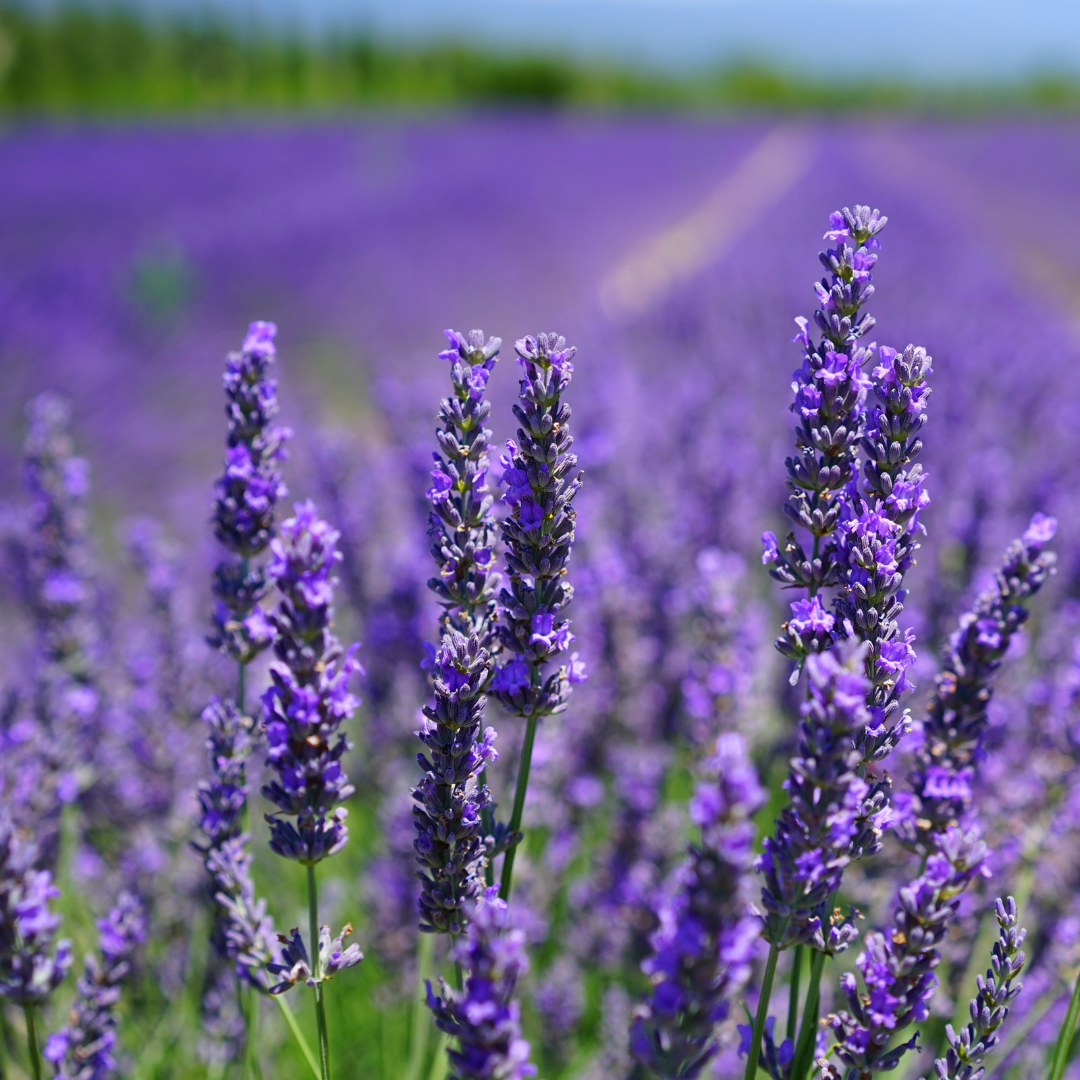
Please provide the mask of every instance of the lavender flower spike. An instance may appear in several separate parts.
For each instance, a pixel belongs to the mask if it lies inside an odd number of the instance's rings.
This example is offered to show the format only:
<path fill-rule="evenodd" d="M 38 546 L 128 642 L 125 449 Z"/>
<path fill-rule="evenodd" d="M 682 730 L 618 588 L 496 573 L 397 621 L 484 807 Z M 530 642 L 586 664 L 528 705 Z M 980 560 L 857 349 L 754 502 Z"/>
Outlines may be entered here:
<path fill-rule="evenodd" d="M 483 689 L 490 677 L 492 660 L 475 635 L 467 640 L 452 629 L 446 630 L 432 666 L 436 706 L 425 706 L 423 727 L 417 734 L 428 750 L 416 756 L 426 775 L 412 792 L 414 824 L 418 834 L 414 844 L 421 887 L 419 906 L 421 931 L 459 934 L 465 929 L 467 908 L 483 890 L 483 874 L 488 857 L 481 814 L 491 803 L 490 792 L 479 780 L 485 767 L 497 760 L 494 728 L 482 729 L 486 704 Z"/>
<path fill-rule="evenodd" d="M 798 757 L 793 758 L 786 785 L 790 800 L 777 819 L 775 835 L 767 838 L 757 866 L 765 878 L 762 894 L 765 939 L 781 948 L 798 943 L 810 944 L 819 951 L 831 953 L 842 951 L 850 941 L 854 930 L 846 925 L 824 927 L 825 908 L 840 883 L 844 868 L 854 859 L 879 843 L 883 810 L 862 821 L 868 784 L 855 773 L 860 759 L 854 740 L 870 720 L 865 701 L 870 684 L 862 672 L 865 646 L 849 650 L 843 660 L 831 652 L 809 656 L 806 662 L 809 697 L 803 708 Z"/>
<path fill-rule="evenodd" d="M 880 403 L 867 413 L 867 435 L 861 443 L 865 452 L 865 498 L 854 499 L 844 526 L 842 553 L 846 569 L 842 575 L 844 590 L 836 605 L 844 633 L 869 644 L 865 669 L 872 686 L 868 701 L 874 721 L 859 740 L 864 764 L 887 757 L 910 724 L 908 712 L 899 707 L 904 692 L 914 689 L 905 674 L 915 661 L 912 632 L 901 633 L 898 619 L 903 610 L 905 574 L 914 563 L 919 514 L 930 502 L 921 465 L 913 461 L 923 448 L 919 434 L 925 422 L 932 360 L 921 347 L 908 346 L 901 355 L 883 345 L 879 350 L 880 365 L 873 370 L 873 386 Z"/>
<path fill-rule="evenodd" d="M 508 440 L 501 481 L 507 488 L 503 498 L 512 511 L 501 523 L 510 588 L 502 590 L 503 621 L 498 631 L 501 644 L 512 657 L 495 675 L 490 690 L 508 710 L 523 717 L 553 714 L 564 709 L 572 681 L 580 678 L 565 664 L 544 681 L 542 673 L 550 659 L 565 651 L 574 639 L 567 620 L 558 617 L 573 598 L 573 589 L 566 580 L 566 566 L 574 539 L 575 512 L 571 503 L 582 483 L 569 429 L 570 409 L 560 398 L 572 379 L 574 349 L 555 333 L 520 339 L 515 346 L 524 375 L 514 413 L 520 423 L 517 443 Z"/>
<path fill-rule="evenodd" d="M 264 570 L 251 562 L 265 550 L 273 535 L 276 503 L 287 494 L 279 468 L 286 455 L 284 444 L 292 432 L 271 424 L 278 411 L 275 381 L 267 376 L 277 352 L 273 343 L 277 328 L 272 323 L 256 322 L 250 326 L 241 351 L 228 354 L 223 381 L 228 421 L 225 468 L 217 486 L 214 521 L 216 537 L 239 561 L 221 562 L 216 569 L 213 588 L 217 603 L 211 644 L 244 665 L 270 644 L 271 632 L 257 603 L 267 591 Z"/>
<path fill-rule="evenodd" d="M 861 311 L 874 292 L 870 276 L 876 260 L 877 236 L 888 220 L 877 211 L 859 205 L 833 214 L 825 240 L 845 241 L 819 255 L 830 276 L 815 284 L 820 306 L 813 319 L 823 338 L 814 344 L 806 318 L 795 319 L 800 330 L 793 340 L 803 349 L 803 365 L 792 375 L 795 398 L 790 410 L 796 415 L 796 455 L 786 461 L 790 494 L 784 509 L 793 522 L 811 534 L 813 545 L 809 555 L 791 531 L 780 551 L 773 533 L 763 534 L 764 561 L 773 577 L 791 588 L 804 588 L 811 599 L 822 589 L 840 584 L 843 564 L 839 549 L 842 512 L 848 498 L 845 491 L 855 476 L 856 456 L 863 431 L 866 396 L 869 382 L 862 369 L 875 347 L 860 344 L 874 325 L 873 317 Z M 829 636 L 807 636 L 800 628 L 787 623 L 776 648 L 797 661 L 830 645 Z"/>
<path fill-rule="evenodd" d="M 114 1075 L 116 1064 L 112 1051 L 116 1040 L 116 1005 L 120 997 L 120 989 L 131 968 L 131 959 L 135 950 L 145 939 L 145 918 L 140 902 L 130 893 L 122 893 L 107 918 L 98 921 L 100 956 L 86 955 L 84 975 L 77 981 L 77 996 L 67 1025 L 49 1037 L 43 1049 L 43 1056 L 54 1064 L 57 1077 L 63 1080 L 107 1080 Z"/>
<path fill-rule="evenodd" d="M 25 1007 L 42 1004 L 64 978 L 71 961 L 69 942 L 61 939 L 53 949 L 53 939 L 61 919 L 47 908 L 49 901 L 59 896 L 59 891 L 52 885 L 50 871 L 35 869 L 37 851 L 34 844 L 19 837 L 6 811 L 0 811 L 0 999 Z"/>
<path fill-rule="evenodd" d="M 485 340 L 482 330 L 472 330 L 467 338 L 454 330 L 446 330 L 450 348 L 439 354 L 441 359 L 449 360 L 453 394 L 442 400 L 438 417 L 443 427 L 436 432 L 442 456 L 436 452 L 431 487 L 426 494 L 432 505 L 429 528 L 432 554 L 439 568 L 439 575 L 428 582 L 445 608 L 445 624 L 466 638 L 476 634 L 482 647 L 491 649 L 500 575 L 494 571 L 495 520 L 492 514 L 493 498 L 486 488 L 491 431 L 483 426 L 492 406 L 482 397 L 490 374 L 495 365 L 501 341 L 498 337 Z"/>
<path fill-rule="evenodd" d="M 559 618 L 574 596 L 565 569 L 575 537 L 575 513 L 572 502 L 582 482 L 569 430 L 570 409 L 560 398 L 572 378 L 575 349 L 554 333 L 521 339 L 514 345 L 524 372 L 514 413 L 520 424 L 517 443 L 508 440 L 501 481 L 508 487 L 503 497 L 512 512 L 501 523 L 510 588 L 500 591 L 502 621 L 497 632 L 505 653 L 512 657 L 495 672 L 489 690 L 508 711 L 526 719 L 511 817 L 502 839 L 509 843 L 501 870 L 501 894 L 505 900 L 510 892 L 519 830 L 523 813 L 538 719 L 564 710 L 573 684 L 585 679 L 584 665 L 573 658 L 545 677 L 545 669 L 552 658 L 567 650 L 574 639 L 568 619 Z"/>
<path fill-rule="evenodd" d="M 200 826 L 204 839 L 192 844 L 202 855 L 213 884 L 218 910 L 211 940 L 219 956 L 233 965 L 239 978 L 265 993 L 270 989 L 267 968 L 274 955 L 274 928 L 264 900 L 257 899 L 250 873 L 251 856 L 246 847 L 251 837 L 241 831 L 242 814 L 248 792 L 246 769 L 252 750 L 252 720 L 240 714 L 232 703 L 213 700 L 202 715 L 210 733 L 206 743 L 212 779 L 199 785 L 198 795 L 201 808 Z"/>
<path fill-rule="evenodd" d="M 528 971 L 524 932 L 509 928 L 507 904 L 499 898 L 493 886 L 470 908 L 468 930 L 455 944 L 452 954 L 465 971 L 464 991 L 454 992 L 443 983 L 440 997 L 434 994 L 428 982 L 427 1001 L 439 1029 L 458 1040 L 458 1049 L 448 1049 L 451 1080 L 522 1080 L 537 1073 L 529 1061 L 530 1047 L 521 1034 L 519 1005 L 513 998 L 518 977 Z"/>
<path fill-rule="evenodd" d="M 754 832 L 751 817 L 765 799 L 741 735 L 726 732 L 717 739 L 715 756 L 705 764 L 719 773 L 719 782 L 700 783 L 690 804 L 690 816 L 701 829 L 701 845 L 690 847 L 689 858 L 678 874 L 676 891 L 659 910 L 659 928 L 649 940 L 654 954 L 641 963 L 654 985 L 649 1001 L 635 1007 L 630 1035 L 632 1052 L 640 1063 L 663 1078 L 694 1080 L 717 1051 L 716 1025 L 727 1016 L 730 1000 L 739 993 L 749 974 L 760 923 L 747 904 Z"/>
<path fill-rule="evenodd" d="M 1054 571 L 1055 553 L 1043 550 L 1055 534 L 1056 520 L 1038 512 L 1021 538 L 1009 546 L 992 588 L 980 595 L 948 642 L 931 704 L 922 726 L 922 738 L 911 777 L 912 792 L 896 795 L 897 833 L 906 846 L 923 855 L 935 851 L 940 837 L 950 825 L 964 825 L 970 816 L 972 795 L 971 785 L 986 726 L 993 681 L 1013 637 L 1030 616 L 1025 605 Z"/>
<path fill-rule="evenodd" d="M 999 937 L 993 946 L 991 966 L 984 977 L 977 977 L 978 994 L 970 1003 L 971 1022 L 957 1036 L 951 1024 L 947 1025 L 946 1036 L 949 1046 L 946 1056 L 935 1061 L 936 1080 L 980 1080 L 985 1071 L 980 1062 L 998 1044 L 997 1032 L 1009 1015 L 1009 1004 L 1020 992 L 1022 985 L 1017 980 L 1025 962 L 1025 955 L 1021 949 L 1026 931 L 1018 928 L 1016 901 L 1010 896 L 1007 901 L 996 899 L 996 915 L 999 927 Z"/>
<path fill-rule="evenodd" d="M 354 657 L 355 643 L 346 653 L 332 632 L 334 578 L 331 573 L 340 556 L 335 545 L 340 534 L 318 516 L 313 502 L 295 505 L 294 516 L 281 524 L 281 537 L 273 542 L 269 573 L 282 598 L 270 619 L 275 631 L 274 650 L 277 661 L 271 668 L 272 685 L 263 697 L 269 763 L 278 777 L 262 788 L 262 794 L 278 808 L 266 817 L 271 827 L 271 848 L 280 855 L 310 866 L 341 850 L 347 841 L 346 810 L 339 805 L 355 791 L 341 767 L 341 757 L 352 745 L 339 728 L 360 703 L 347 687 L 350 679 L 364 670 Z"/>
<path fill-rule="evenodd" d="M 893 1070 L 904 1053 L 916 1046 L 918 1035 L 889 1049 L 894 1036 L 912 1024 L 926 1019 L 937 979 L 934 972 L 940 961 L 938 948 L 959 905 L 959 896 L 976 876 L 988 874 L 984 864 L 987 848 L 974 831 L 966 834 L 952 827 L 942 839 L 940 851 L 928 858 L 924 872 L 909 885 L 900 889 L 894 925 L 886 932 L 869 932 L 855 965 L 865 987 L 861 993 L 855 973 L 841 975 L 840 988 L 847 1000 L 848 1010 L 828 1016 L 825 1022 L 839 1039 L 829 1052 L 844 1066 L 843 1070 L 826 1058 L 819 1060 L 825 1080 L 871 1080 L 876 1073 Z"/>

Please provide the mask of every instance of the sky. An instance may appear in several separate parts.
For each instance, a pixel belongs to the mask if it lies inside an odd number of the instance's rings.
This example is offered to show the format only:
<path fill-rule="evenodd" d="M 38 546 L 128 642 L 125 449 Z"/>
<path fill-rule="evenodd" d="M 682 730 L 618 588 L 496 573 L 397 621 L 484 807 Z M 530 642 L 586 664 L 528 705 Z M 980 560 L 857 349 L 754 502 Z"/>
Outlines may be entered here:
<path fill-rule="evenodd" d="M 363 27 L 390 39 L 425 41 L 452 38 L 494 47 L 559 52 L 675 70 L 750 59 L 842 79 L 874 73 L 906 80 L 995 80 L 1066 71 L 1080 73 L 1080 0 L 127 0 L 138 6 L 192 10 L 199 4 L 224 11 L 233 17 L 323 34 Z"/>

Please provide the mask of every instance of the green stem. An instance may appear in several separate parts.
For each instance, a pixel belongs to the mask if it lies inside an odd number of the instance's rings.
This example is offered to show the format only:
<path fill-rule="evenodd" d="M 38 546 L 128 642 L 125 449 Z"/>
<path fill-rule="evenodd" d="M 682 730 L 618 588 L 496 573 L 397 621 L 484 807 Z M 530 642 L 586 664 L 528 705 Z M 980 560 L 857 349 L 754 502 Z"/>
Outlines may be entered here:
<path fill-rule="evenodd" d="M 481 821 L 485 836 L 493 835 L 495 822 L 492 806 L 490 803 L 481 810 Z M 488 858 L 485 867 L 485 883 L 489 887 L 494 886 L 494 871 L 493 858 Z M 480 789 L 483 790 L 487 785 L 487 774 L 486 767 L 480 774 L 479 781 Z"/>
<path fill-rule="evenodd" d="M 786 1037 L 794 1043 L 796 1032 L 798 1006 L 803 956 L 805 949 L 804 945 L 797 945 L 793 952 L 792 967 L 790 976 L 789 995 L 789 1005 L 786 1028 Z"/>
<path fill-rule="evenodd" d="M 24 1011 L 28 1052 L 33 1076 L 33 1080 L 42 1080 L 42 1071 L 41 1060 L 38 1048 L 35 1023 L 32 1006 L 26 1005 Z"/>
<path fill-rule="evenodd" d="M 262 1074 L 257 1052 L 258 1044 L 258 1020 L 259 998 L 258 991 L 251 985 L 246 987 L 247 999 L 244 1072 L 246 1076 L 261 1080 Z"/>
<path fill-rule="evenodd" d="M 826 957 L 824 953 L 815 952 L 811 960 L 810 977 L 798 1038 L 791 1067 L 790 1080 L 802 1080 L 807 1074 L 816 1044 L 820 998 L 820 984 Z"/>
<path fill-rule="evenodd" d="M 1069 1053 L 1074 1033 L 1080 1013 L 1080 973 L 1078 973 L 1070 1003 L 1065 1019 L 1056 1044 L 1047 1080 L 1061 1080 L 1069 1059 Z"/>
<path fill-rule="evenodd" d="M 774 942 L 770 948 L 762 981 L 744 1077 L 744 1080 L 754 1080 L 756 1074 L 761 1051 L 762 1036 L 767 1016 L 773 983 L 780 949 Z M 776 937 L 781 937 L 783 933 L 782 928 Z"/>
<path fill-rule="evenodd" d="M 286 1022 L 310 1069 L 314 1080 L 321 1080 L 319 1065 L 303 1034 L 293 1013 L 283 995 L 273 995 L 272 998 L 278 1005 Z"/>
<path fill-rule="evenodd" d="M 426 1006 L 426 982 L 432 973 L 435 935 L 430 933 L 420 933 L 417 948 L 417 976 L 413 1004 L 409 1054 L 406 1075 L 406 1080 L 419 1080 L 423 1063 L 427 1053 L 429 1038 L 432 1027 Z"/>
<path fill-rule="evenodd" d="M 509 830 L 513 834 L 520 829 L 531 764 L 531 760 L 537 727 L 538 718 L 535 714 L 528 717 L 519 766 Z M 508 900 L 511 888 L 513 869 L 517 844 L 513 844 L 505 853 L 502 869 L 499 895 L 504 900 Z"/>
<path fill-rule="evenodd" d="M 449 1071 L 449 1061 L 447 1051 L 449 1046 L 450 1038 L 446 1033 L 440 1032 L 428 1080 L 444 1080 Z"/>
<path fill-rule="evenodd" d="M 317 888 L 314 863 L 307 866 L 310 946 L 309 955 L 312 968 L 317 970 L 319 953 L 319 936 Z M 323 993 L 323 985 L 321 981 L 315 981 L 315 998 L 321 1072 L 321 1080 L 330 1080 L 330 1062 Z"/>
<path fill-rule="evenodd" d="M 458 992 L 462 992 L 464 988 L 464 979 L 462 967 L 460 961 L 456 960 L 454 962 L 454 975 L 455 987 Z"/>

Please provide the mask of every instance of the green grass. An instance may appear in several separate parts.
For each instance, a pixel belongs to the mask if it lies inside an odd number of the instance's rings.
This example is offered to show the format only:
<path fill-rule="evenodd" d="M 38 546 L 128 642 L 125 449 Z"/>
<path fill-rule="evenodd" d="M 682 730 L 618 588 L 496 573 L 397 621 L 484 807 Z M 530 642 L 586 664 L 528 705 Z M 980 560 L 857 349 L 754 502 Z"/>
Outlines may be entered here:
<path fill-rule="evenodd" d="M 146 21 L 122 7 L 61 6 L 50 13 L 33 13 L 19 4 L 0 0 L 0 109 L 9 115 L 92 116 L 184 114 L 211 111 L 339 111 L 355 107 L 420 108 L 507 104 L 559 108 L 682 110 L 750 109 L 835 111 L 853 109 L 970 112 L 1011 110 L 1076 111 L 1080 106 L 1080 80 L 1070 75 L 1052 75 L 1006 84 L 928 86 L 900 81 L 834 82 L 750 62 L 682 77 L 600 63 L 566 62 L 548 55 L 497 53 L 453 43 L 406 48 L 356 34 L 318 44 L 257 32 L 242 33 L 224 23 L 199 18 Z"/>

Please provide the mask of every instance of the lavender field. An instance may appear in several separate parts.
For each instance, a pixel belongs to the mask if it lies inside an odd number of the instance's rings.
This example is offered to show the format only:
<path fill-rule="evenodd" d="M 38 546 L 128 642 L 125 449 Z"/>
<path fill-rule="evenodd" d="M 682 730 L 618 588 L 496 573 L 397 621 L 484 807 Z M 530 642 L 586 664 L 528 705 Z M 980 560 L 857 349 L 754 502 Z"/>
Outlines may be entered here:
<path fill-rule="evenodd" d="M 757 120 L 493 114 L 349 121 L 11 128 L 0 137 L 0 488 L 4 550 L 0 852 L 0 1076 L 321 1077 L 324 1031 L 338 1078 L 545 1077 L 875 1077 L 975 1078 L 981 1052 L 992 1077 L 1075 1077 L 1080 933 L 1080 390 L 1080 130 L 1073 121 Z M 310 960 L 309 879 L 318 865 L 319 919 L 353 933 Z M 868 217 L 829 221 L 832 210 L 880 207 L 888 227 Z M 833 477 L 798 472 L 821 453 Z M 34 1017 L 44 1065 L 26 1047 Z M 72 940 L 67 969 L 52 937 Z M 793 527 L 807 559 L 784 546 Z"/>

